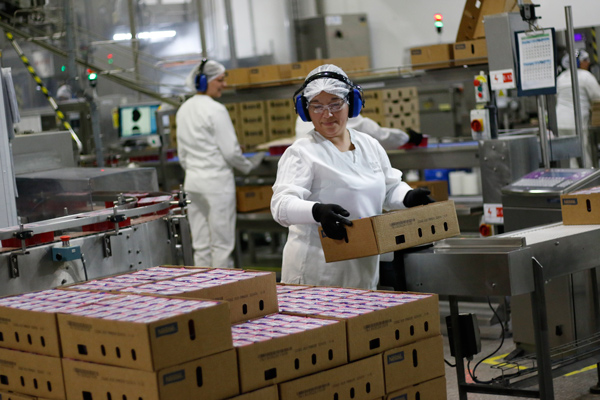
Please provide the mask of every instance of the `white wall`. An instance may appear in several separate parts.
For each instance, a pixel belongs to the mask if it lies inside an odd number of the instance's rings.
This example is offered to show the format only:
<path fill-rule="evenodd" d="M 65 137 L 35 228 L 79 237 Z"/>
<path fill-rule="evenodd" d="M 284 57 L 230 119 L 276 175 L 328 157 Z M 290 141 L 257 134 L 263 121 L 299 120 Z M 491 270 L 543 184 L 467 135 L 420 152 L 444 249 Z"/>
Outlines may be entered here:
<path fill-rule="evenodd" d="M 288 28 L 289 22 L 285 7 L 287 1 L 275 0 L 233 0 L 231 3 L 235 32 L 237 56 L 239 58 L 274 54 L 274 63 L 287 63 L 292 62 L 294 56 L 290 51 L 290 32 Z"/>
<path fill-rule="evenodd" d="M 324 0 L 326 14 L 345 13 L 367 13 L 371 35 L 372 57 L 372 67 L 377 68 L 395 67 L 410 64 L 409 47 L 439 43 L 451 43 L 455 41 L 463 10 L 466 0 Z M 565 20 L 564 5 L 572 5 L 574 27 L 600 26 L 600 0 L 532 0 L 538 5 L 535 12 L 543 18 L 538 23 L 543 27 L 554 27 L 558 30 L 564 30 L 566 25 Z M 434 13 L 441 13 L 444 17 L 444 26 L 442 34 L 438 36 L 433 24 Z"/>
<path fill-rule="evenodd" d="M 322 0 L 325 14 L 365 13 L 368 17 L 371 36 L 371 59 L 373 68 L 381 68 L 396 67 L 410 64 L 409 48 L 417 46 L 440 43 L 451 43 L 455 41 L 463 10 L 466 0 Z M 273 53 L 276 64 L 291 62 L 296 55 L 291 54 L 286 6 L 287 0 L 232 0 L 237 52 L 239 58 L 269 54 Z M 572 5 L 574 27 L 600 26 L 600 0 L 532 0 L 537 4 L 536 13 L 542 17 L 539 21 L 540 26 L 564 30 L 566 26 L 564 9 L 565 5 Z M 444 15 L 444 26 L 442 34 L 438 34 L 433 26 L 435 12 Z M 302 0 L 300 11 L 303 15 L 315 10 L 315 0 Z M 250 4 L 253 10 L 254 33 L 249 16 Z"/>

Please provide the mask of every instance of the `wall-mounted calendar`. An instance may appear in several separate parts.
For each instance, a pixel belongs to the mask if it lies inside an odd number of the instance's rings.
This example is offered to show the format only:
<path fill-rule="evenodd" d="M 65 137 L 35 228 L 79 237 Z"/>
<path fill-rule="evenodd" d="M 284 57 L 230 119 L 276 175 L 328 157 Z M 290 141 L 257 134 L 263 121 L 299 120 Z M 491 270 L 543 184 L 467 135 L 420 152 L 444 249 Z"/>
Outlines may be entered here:
<path fill-rule="evenodd" d="M 553 28 L 522 32 L 515 32 L 518 62 L 517 87 L 519 96 L 525 96 L 547 94 L 556 94 L 556 74 L 555 41 L 555 32 Z"/>

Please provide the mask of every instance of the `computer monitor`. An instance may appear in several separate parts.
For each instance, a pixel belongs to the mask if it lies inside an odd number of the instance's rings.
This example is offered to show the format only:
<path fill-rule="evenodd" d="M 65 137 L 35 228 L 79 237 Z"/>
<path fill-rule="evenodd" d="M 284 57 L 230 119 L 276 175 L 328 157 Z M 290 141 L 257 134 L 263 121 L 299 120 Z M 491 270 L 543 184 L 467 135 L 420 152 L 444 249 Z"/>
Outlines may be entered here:
<path fill-rule="evenodd" d="M 159 107 L 159 104 L 136 104 L 132 105 L 124 105 L 119 107 L 119 135 L 122 140 L 135 140 L 139 138 L 158 134 L 156 116 L 156 112 Z"/>

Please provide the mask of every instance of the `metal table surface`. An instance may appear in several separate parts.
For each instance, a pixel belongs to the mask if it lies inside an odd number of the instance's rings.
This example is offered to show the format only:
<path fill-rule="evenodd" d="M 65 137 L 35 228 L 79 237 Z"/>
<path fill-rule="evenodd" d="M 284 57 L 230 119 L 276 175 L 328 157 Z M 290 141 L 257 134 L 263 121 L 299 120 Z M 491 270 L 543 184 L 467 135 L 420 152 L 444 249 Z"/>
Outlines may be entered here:
<path fill-rule="evenodd" d="M 408 290 L 449 295 L 455 348 L 459 350 L 458 296 L 504 296 L 531 293 L 537 358 L 539 367 L 538 374 L 539 391 L 471 384 L 466 383 L 461 351 L 457 350 L 457 371 L 460 399 L 467 399 L 467 392 L 473 392 L 553 399 L 552 372 L 548 339 L 544 284 L 548 279 L 597 267 L 600 259 L 600 248 L 597 244 L 600 233 L 600 225 L 568 226 L 558 223 L 513 232 L 488 238 L 462 239 L 446 239 L 423 251 L 405 254 L 404 265 Z"/>

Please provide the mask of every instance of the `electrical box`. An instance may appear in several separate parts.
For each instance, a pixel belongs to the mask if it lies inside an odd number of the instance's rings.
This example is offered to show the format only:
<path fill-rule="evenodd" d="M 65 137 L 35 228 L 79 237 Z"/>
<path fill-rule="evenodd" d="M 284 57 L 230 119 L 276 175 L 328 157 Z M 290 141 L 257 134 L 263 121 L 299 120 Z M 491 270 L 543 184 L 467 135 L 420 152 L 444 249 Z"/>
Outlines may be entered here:
<path fill-rule="evenodd" d="M 298 61 L 320 59 L 365 56 L 370 56 L 370 41 L 367 14 L 337 14 L 296 20 L 296 42 Z"/>
<path fill-rule="evenodd" d="M 486 103 L 490 101 L 490 93 L 488 79 L 486 75 L 481 73 L 478 75 L 476 75 L 473 82 L 475 90 L 475 103 Z"/>
<path fill-rule="evenodd" d="M 489 113 L 489 109 L 475 109 L 471 111 L 470 116 L 471 124 L 471 133 L 474 140 L 487 140 L 491 139 L 491 134 Z"/>

